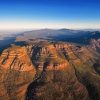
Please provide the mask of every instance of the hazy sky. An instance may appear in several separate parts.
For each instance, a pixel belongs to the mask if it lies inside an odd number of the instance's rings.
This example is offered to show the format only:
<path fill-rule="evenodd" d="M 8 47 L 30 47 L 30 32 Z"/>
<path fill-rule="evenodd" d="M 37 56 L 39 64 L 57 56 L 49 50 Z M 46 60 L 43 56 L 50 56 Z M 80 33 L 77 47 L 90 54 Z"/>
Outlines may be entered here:
<path fill-rule="evenodd" d="M 25 28 L 29 29 L 33 28 L 72 28 L 76 29 L 81 28 L 100 28 L 100 0 L 0 0 L 0 29 L 21 29 Z"/>

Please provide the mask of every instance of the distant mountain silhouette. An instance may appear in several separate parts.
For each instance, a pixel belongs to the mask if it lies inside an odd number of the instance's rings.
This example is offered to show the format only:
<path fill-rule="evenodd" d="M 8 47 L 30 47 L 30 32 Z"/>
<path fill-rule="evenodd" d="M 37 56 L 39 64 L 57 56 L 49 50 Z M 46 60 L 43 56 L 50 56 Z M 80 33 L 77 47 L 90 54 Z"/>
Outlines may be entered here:
<path fill-rule="evenodd" d="M 63 41 L 76 43 L 83 44 L 89 44 L 90 40 L 92 39 L 96 39 L 100 38 L 100 32 L 98 31 L 91 32 L 89 31 L 73 30 L 67 29 L 61 29 L 57 30 L 51 29 L 43 29 L 41 30 L 37 30 L 29 31 L 22 33 L 22 35 L 17 37 L 16 40 L 19 41 L 26 41 L 30 39 L 47 39 L 55 41 Z"/>

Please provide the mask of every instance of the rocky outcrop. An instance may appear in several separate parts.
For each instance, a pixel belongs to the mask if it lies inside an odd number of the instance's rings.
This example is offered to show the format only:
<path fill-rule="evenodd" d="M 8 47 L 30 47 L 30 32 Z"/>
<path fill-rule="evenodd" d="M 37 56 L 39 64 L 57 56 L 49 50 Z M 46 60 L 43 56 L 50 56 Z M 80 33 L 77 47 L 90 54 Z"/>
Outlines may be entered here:
<path fill-rule="evenodd" d="M 14 47 L 4 50 L 0 58 L 0 63 L 1 67 L 5 69 L 10 69 L 17 70 L 20 71 L 18 70 L 23 71 L 30 71 L 34 70 L 34 68 L 29 56 L 25 47 L 20 47 L 14 46 Z"/>
<path fill-rule="evenodd" d="M 0 99 L 9 100 L 23 100 L 25 99 L 25 95 L 28 85 L 30 84 L 34 77 L 35 73 L 36 73 L 35 68 L 32 63 L 30 57 L 27 52 L 26 48 L 24 47 L 13 46 L 13 47 L 7 49 L 3 51 L 2 55 L 0 57 L 0 70 L 1 68 L 0 73 L 1 71 L 0 76 L 1 76 L 0 78 L 1 82 L 0 80 L 0 86 L 1 86 L 3 91 L 0 92 Z"/>
<path fill-rule="evenodd" d="M 92 49 L 93 49 L 99 52 L 100 54 L 100 39 L 91 39 L 91 42 L 90 42 Z"/>

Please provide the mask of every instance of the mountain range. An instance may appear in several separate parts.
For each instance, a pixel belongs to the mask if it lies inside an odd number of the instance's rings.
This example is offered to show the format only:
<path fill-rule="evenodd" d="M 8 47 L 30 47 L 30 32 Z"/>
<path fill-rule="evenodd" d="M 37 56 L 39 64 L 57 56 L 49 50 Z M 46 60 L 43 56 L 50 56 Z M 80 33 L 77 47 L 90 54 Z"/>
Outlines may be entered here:
<path fill-rule="evenodd" d="M 100 32 L 98 31 L 88 31 L 80 30 L 60 29 L 43 29 L 39 30 L 35 30 L 22 32 L 18 34 L 14 35 L 12 35 L 9 39 L 8 36 L 0 41 L 0 89 L 1 87 L 0 96 L 0 100 L 100 100 Z"/>

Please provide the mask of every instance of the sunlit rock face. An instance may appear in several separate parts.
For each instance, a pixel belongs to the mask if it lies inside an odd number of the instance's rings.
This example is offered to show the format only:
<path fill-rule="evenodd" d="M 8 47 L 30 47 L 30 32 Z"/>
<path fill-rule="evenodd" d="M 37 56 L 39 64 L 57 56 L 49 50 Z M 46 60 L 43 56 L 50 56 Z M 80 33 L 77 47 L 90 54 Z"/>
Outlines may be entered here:
<path fill-rule="evenodd" d="M 93 49 L 91 45 L 85 46 L 81 46 L 74 44 L 62 42 L 54 42 L 45 40 L 45 41 L 38 40 L 32 41 L 32 39 L 30 43 L 29 40 L 26 45 L 20 46 L 13 45 L 3 51 L 0 57 L 0 86 L 2 91 L 0 91 L 0 99 L 7 100 L 99 100 L 100 98 L 100 93 L 99 95 L 100 87 L 100 77 L 98 72 L 99 68 L 95 67 L 97 63 L 98 65 L 100 54 L 94 49 Z M 99 47 L 97 43 L 98 49 Z"/>
<path fill-rule="evenodd" d="M 0 84 L 2 91 L 0 93 L 0 99 L 9 100 L 24 100 L 26 91 L 27 90 L 27 86 L 31 83 L 33 78 L 35 74 L 36 73 L 35 68 L 32 63 L 30 58 L 25 47 L 22 47 L 14 46 L 10 48 L 4 50 L 0 57 L 0 67 L 1 71 L 0 76 L 1 76 L 0 78 L 1 82 Z"/>
<path fill-rule="evenodd" d="M 32 68 L 34 68 L 29 56 L 25 47 L 20 47 L 14 46 L 14 47 L 6 49 L 7 50 L 4 50 L 0 58 L 1 67 L 7 69 L 16 70 L 20 71 L 18 70 L 23 71 L 30 71 L 34 69 Z"/>

